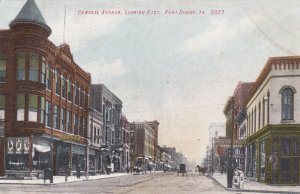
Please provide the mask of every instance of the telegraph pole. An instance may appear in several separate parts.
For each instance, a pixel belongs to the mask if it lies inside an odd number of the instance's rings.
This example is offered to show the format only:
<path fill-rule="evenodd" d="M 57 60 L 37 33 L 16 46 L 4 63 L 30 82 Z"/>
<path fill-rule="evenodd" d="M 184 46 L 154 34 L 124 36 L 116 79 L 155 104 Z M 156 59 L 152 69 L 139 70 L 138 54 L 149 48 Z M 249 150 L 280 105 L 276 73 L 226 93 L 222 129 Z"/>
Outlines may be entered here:
<path fill-rule="evenodd" d="M 233 143 L 234 137 L 233 139 L 234 131 L 234 99 L 232 96 L 232 115 L 231 113 L 232 121 L 232 127 L 231 138 L 230 153 L 230 157 L 228 162 L 227 175 L 227 188 L 232 188 L 233 174 L 234 169 L 233 168 Z"/>
<path fill-rule="evenodd" d="M 212 168 L 214 168 L 213 164 L 213 160 L 214 156 L 213 157 L 214 153 L 213 140 L 213 136 L 212 138 L 212 157 L 211 155 L 212 163 L 211 161 L 212 166 L 211 170 L 211 174 L 213 177 L 213 173 L 214 169 Z"/>

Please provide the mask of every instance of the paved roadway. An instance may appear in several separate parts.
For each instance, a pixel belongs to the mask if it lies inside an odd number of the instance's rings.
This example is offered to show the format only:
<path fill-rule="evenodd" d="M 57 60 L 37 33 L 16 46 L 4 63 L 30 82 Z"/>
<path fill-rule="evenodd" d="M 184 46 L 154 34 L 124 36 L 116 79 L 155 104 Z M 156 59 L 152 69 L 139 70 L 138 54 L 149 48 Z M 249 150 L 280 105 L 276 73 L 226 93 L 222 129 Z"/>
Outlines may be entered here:
<path fill-rule="evenodd" d="M 141 194 L 145 193 L 154 194 L 159 194 L 169 193 L 176 194 L 192 193 L 223 194 L 227 193 L 238 194 L 242 192 L 231 192 L 227 191 L 210 179 L 205 176 L 201 176 L 191 173 L 187 176 L 177 176 L 176 174 L 168 172 L 169 173 L 150 173 L 138 175 L 130 175 L 126 176 L 95 180 L 84 181 L 51 185 L 28 185 L 6 184 L 0 184 L 0 194 L 17 194 L 21 193 L 36 194 L 50 194 L 59 193 L 86 194 L 101 193 L 108 194 L 112 193 L 123 194 Z"/>

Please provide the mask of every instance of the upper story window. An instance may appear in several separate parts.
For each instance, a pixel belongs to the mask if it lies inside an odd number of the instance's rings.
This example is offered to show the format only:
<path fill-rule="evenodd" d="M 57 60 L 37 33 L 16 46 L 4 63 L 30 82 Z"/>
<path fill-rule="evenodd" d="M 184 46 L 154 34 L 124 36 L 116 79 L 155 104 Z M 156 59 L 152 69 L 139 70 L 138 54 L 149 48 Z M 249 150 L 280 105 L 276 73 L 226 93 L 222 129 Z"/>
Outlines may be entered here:
<path fill-rule="evenodd" d="M 6 59 L 4 55 L 0 53 L 0 82 L 5 82 L 6 72 Z"/>
<path fill-rule="evenodd" d="M 84 105 L 84 90 L 81 86 L 80 91 L 80 107 L 82 107 L 83 109 Z"/>
<path fill-rule="evenodd" d="M 51 74 L 52 70 L 51 72 L 51 66 L 48 64 L 46 68 L 46 78 L 45 85 L 46 83 L 46 88 L 50 90 L 52 89 Z"/>
<path fill-rule="evenodd" d="M 40 122 L 44 124 L 45 124 L 45 98 L 44 97 L 40 97 Z"/>
<path fill-rule="evenodd" d="M 72 86 L 72 82 L 73 84 L 72 79 L 69 79 L 67 87 L 67 90 L 68 100 L 72 102 L 72 96 L 73 98 L 72 93 L 73 87 Z"/>
<path fill-rule="evenodd" d="M 51 117 L 52 117 L 51 110 L 52 106 L 51 108 L 51 103 L 47 101 L 45 103 L 45 125 L 49 127 L 51 127 L 52 120 Z"/>
<path fill-rule="evenodd" d="M 17 61 L 17 80 L 25 80 L 25 70 L 26 56 L 24 52 L 20 52 L 19 54 L 18 52 Z"/>
<path fill-rule="evenodd" d="M 41 76 L 41 83 L 46 84 L 46 61 L 45 57 L 42 57 L 42 61 Z"/>
<path fill-rule="evenodd" d="M 66 131 L 66 126 L 65 128 L 66 124 L 65 126 L 66 116 L 66 109 L 62 108 L 61 111 L 60 117 L 61 117 L 60 129 L 63 131 Z"/>
<path fill-rule="evenodd" d="M 71 132 L 71 121 L 72 115 L 70 111 L 67 111 L 67 131 L 70 132 Z"/>
<path fill-rule="evenodd" d="M 5 118 L 5 95 L 0 95 L 0 134 L 4 134 L 4 130 Z"/>
<path fill-rule="evenodd" d="M 39 58 L 38 54 L 34 53 L 32 53 L 30 54 L 29 67 L 29 80 L 34 81 L 39 81 Z"/>
<path fill-rule="evenodd" d="M 60 96 L 61 94 L 61 74 L 59 69 L 56 69 L 56 73 L 55 77 L 56 83 L 56 94 Z"/>
<path fill-rule="evenodd" d="M 17 97 L 17 121 L 24 121 L 25 119 L 25 94 L 18 94 Z"/>
<path fill-rule="evenodd" d="M 29 100 L 28 105 L 28 121 L 30 121 L 37 122 L 38 108 L 38 96 L 33 94 L 29 94 L 28 96 Z"/>
<path fill-rule="evenodd" d="M 52 112 L 54 119 L 54 128 L 59 129 L 59 107 L 57 105 L 53 105 L 53 114 Z"/>
<path fill-rule="evenodd" d="M 63 76 L 62 81 L 62 97 L 66 99 L 67 97 L 67 80 L 66 76 Z"/>
<path fill-rule="evenodd" d="M 293 120 L 294 118 L 294 91 L 290 88 L 286 88 L 282 90 L 282 120 Z"/>
<path fill-rule="evenodd" d="M 78 84 L 76 81 L 75 88 L 75 104 L 78 105 L 79 105 L 79 91 L 80 93 Z"/>
<path fill-rule="evenodd" d="M 73 121 L 74 127 L 74 134 L 78 134 L 78 116 L 75 112 Z"/>

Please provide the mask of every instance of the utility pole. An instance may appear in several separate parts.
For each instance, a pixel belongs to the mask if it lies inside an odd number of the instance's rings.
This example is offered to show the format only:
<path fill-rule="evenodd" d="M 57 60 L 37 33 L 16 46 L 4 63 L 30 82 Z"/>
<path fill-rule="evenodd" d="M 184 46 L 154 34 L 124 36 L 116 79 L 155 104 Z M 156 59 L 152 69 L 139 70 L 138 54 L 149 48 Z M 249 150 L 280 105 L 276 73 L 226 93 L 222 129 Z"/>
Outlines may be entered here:
<path fill-rule="evenodd" d="M 212 166 L 211 170 L 211 174 L 213 177 L 213 173 L 214 169 L 212 168 L 214 168 L 213 164 L 213 160 L 214 156 L 213 157 L 214 153 L 213 140 L 213 135 L 212 137 L 212 157 L 211 155 L 212 163 L 211 161 Z"/>
<path fill-rule="evenodd" d="M 231 139 L 230 152 L 230 157 L 228 162 L 227 175 L 227 188 L 232 188 L 233 174 L 234 169 L 233 164 L 233 143 L 234 137 L 233 139 L 234 131 L 234 122 L 235 124 L 234 119 L 234 98 L 233 96 L 231 100 L 232 102 L 232 115 L 231 113 L 232 125 Z"/>

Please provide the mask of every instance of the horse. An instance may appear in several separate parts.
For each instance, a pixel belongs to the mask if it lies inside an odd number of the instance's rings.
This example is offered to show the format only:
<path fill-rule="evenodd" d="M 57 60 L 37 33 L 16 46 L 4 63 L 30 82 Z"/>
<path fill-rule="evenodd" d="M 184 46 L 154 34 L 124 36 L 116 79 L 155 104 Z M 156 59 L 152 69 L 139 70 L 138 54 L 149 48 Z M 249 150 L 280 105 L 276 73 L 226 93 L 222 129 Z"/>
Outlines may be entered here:
<path fill-rule="evenodd" d="M 202 176 L 203 175 L 206 173 L 207 173 L 207 167 L 203 167 L 203 168 L 198 165 L 196 166 L 197 168 L 200 176 L 202 172 Z"/>

